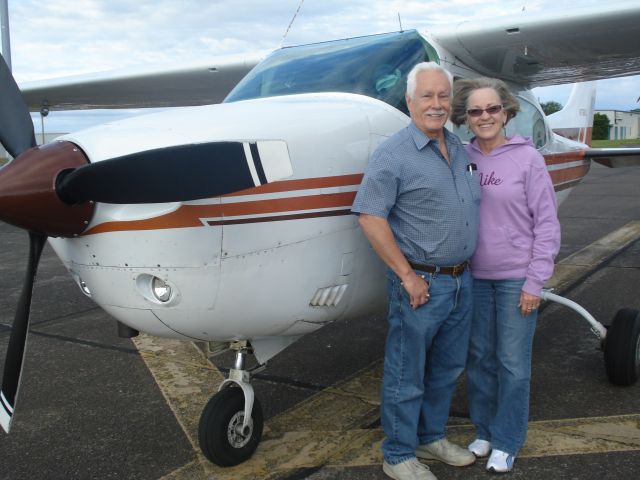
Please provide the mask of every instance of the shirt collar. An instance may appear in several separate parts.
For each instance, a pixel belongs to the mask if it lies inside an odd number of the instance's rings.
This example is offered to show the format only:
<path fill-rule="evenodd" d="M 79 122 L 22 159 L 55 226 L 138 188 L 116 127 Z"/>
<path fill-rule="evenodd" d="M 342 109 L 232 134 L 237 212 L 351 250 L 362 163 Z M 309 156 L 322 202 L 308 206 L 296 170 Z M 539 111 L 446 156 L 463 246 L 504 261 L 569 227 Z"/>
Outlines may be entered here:
<path fill-rule="evenodd" d="M 414 141 L 415 145 L 418 150 L 422 150 L 425 146 L 432 142 L 437 142 L 425 134 L 417 127 L 412 120 L 409 125 L 409 132 Z M 443 128 L 444 132 L 445 141 L 447 145 L 447 148 L 449 148 L 451 136 L 452 134 L 445 128 Z"/>

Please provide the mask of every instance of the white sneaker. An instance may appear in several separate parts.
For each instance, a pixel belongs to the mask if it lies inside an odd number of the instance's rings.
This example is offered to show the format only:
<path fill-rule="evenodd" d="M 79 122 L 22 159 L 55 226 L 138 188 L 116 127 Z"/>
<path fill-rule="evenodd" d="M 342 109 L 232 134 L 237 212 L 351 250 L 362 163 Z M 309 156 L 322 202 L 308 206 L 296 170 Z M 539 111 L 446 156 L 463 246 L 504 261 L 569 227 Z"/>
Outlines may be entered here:
<path fill-rule="evenodd" d="M 437 480 L 436 476 L 430 472 L 429 468 L 421 463 L 416 458 L 412 458 L 403 462 L 393 465 L 384 461 L 383 466 L 383 472 L 388 476 L 396 480 Z"/>
<path fill-rule="evenodd" d="M 468 445 L 467 449 L 477 457 L 481 458 L 485 457 L 489 455 L 491 451 L 491 445 L 488 441 L 480 439 L 475 439 L 472 443 Z"/>
<path fill-rule="evenodd" d="M 448 441 L 445 437 L 432 443 L 419 445 L 416 449 L 416 456 L 421 459 L 430 460 L 437 460 L 452 466 L 466 466 L 472 464 L 476 461 L 476 457 L 468 450 Z"/>
<path fill-rule="evenodd" d="M 495 449 L 493 449 L 490 456 L 486 466 L 486 470 L 491 472 L 498 473 L 503 473 L 510 472 L 513 468 L 515 456 L 503 451 Z"/>

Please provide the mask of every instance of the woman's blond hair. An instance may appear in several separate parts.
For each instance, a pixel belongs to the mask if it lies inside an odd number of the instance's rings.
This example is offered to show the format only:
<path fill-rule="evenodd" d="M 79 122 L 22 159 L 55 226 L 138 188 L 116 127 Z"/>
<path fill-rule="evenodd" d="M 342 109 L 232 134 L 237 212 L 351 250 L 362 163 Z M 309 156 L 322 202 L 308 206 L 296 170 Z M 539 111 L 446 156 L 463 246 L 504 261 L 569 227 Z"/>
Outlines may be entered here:
<path fill-rule="evenodd" d="M 478 89 L 489 88 L 493 89 L 499 97 L 502 106 L 507 115 L 506 124 L 511 119 L 515 117 L 520 108 L 518 101 L 503 81 L 498 79 L 486 77 L 479 77 L 472 79 L 464 79 L 456 80 L 454 84 L 454 90 L 450 117 L 451 121 L 454 125 L 459 126 L 465 123 L 467 118 L 468 99 L 471 94 Z"/>

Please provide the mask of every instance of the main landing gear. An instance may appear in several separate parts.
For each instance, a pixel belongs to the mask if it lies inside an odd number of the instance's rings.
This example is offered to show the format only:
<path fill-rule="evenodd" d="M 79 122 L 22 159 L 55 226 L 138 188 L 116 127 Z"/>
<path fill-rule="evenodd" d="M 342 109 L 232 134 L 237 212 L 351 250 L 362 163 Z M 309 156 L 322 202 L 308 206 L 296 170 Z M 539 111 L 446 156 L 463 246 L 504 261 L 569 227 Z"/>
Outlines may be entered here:
<path fill-rule="evenodd" d="M 250 383 L 250 372 L 245 369 L 245 363 L 246 355 L 252 352 L 248 342 L 238 342 L 231 345 L 232 349 L 236 350 L 236 358 L 234 368 L 230 370 L 228 379 L 221 384 L 218 392 L 210 400 L 205 407 L 200 419 L 198 435 L 200 447 L 203 453 L 211 462 L 224 467 L 233 466 L 241 463 L 251 457 L 260 442 L 263 429 L 263 415 L 261 406 L 254 394 L 253 388 Z"/>
<path fill-rule="evenodd" d="M 626 386 L 633 385 L 637 380 L 640 373 L 640 311 L 626 308 L 619 310 L 613 319 L 611 325 L 607 328 L 597 321 L 582 307 L 576 303 L 563 297 L 554 294 L 547 290 L 543 290 L 541 298 L 567 306 L 581 315 L 591 326 L 592 332 L 600 339 L 603 350 L 606 370 L 609 381 L 616 385 Z"/>

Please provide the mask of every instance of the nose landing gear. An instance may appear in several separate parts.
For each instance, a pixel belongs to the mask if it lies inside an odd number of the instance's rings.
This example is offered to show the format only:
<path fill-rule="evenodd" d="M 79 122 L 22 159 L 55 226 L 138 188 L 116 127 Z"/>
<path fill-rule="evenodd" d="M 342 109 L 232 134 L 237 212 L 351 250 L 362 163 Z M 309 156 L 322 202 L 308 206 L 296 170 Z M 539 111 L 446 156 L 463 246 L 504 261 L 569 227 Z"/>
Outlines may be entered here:
<path fill-rule="evenodd" d="M 262 409 L 250 383 L 250 372 L 245 369 L 245 356 L 252 352 L 248 342 L 238 342 L 230 347 L 236 350 L 236 359 L 234 368 L 230 370 L 228 379 L 221 384 L 218 392 L 210 400 L 205 407 L 200 419 L 198 434 L 200 447 L 203 453 L 211 462 L 224 467 L 233 466 L 241 463 L 251 457 L 260 442 L 264 425 Z"/>

